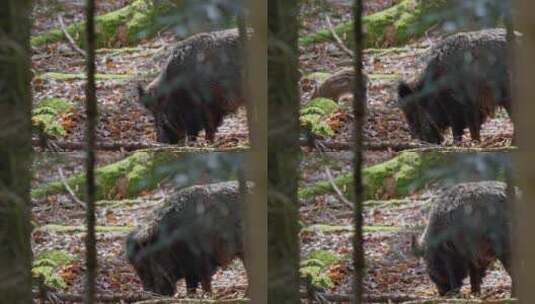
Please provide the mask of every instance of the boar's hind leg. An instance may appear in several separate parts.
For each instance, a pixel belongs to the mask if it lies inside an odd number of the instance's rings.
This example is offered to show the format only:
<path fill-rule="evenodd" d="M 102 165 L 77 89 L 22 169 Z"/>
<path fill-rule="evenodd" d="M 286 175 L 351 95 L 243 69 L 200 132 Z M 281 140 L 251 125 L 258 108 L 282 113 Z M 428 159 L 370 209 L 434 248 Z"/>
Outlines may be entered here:
<path fill-rule="evenodd" d="M 483 265 L 476 265 L 470 262 L 469 267 L 469 274 L 470 278 L 471 290 L 472 294 L 479 295 L 481 291 L 481 286 L 482 280 L 485 275 L 487 265 L 481 266 Z"/>
<path fill-rule="evenodd" d="M 222 124 L 223 118 L 223 113 L 218 109 L 213 109 L 209 108 L 205 110 L 205 125 L 206 139 L 211 143 L 213 143 L 215 139 L 215 135 L 219 126 Z"/>
<path fill-rule="evenodd" d="M 481 127 L 479 122 L 472 122 L 469 127 L 471 137 L 472 141 L 480 141 L 480 129 Z"/>
<path fill-rule="evenodd" d="M 196 290 L 199 284 L 199 280 L 197 276 L 195 275 L 187 275 L 186 278 L 186 282 L 187 294 L 190 295 L 194 295 L 196 294 Z"/>
<path fill-rule="evenodd" d="M 455 143 L 459 143 L 463 140 L 462 139 L 464 132 L 464 128 L 465 128 L 464 124 L 460 123 L 461 124 L 454 124 L 452 127 L 452 131 L 454 142 Z"/>
<path fill-rule="evenodd" d="M 459 111 L 453 111 L 452 109 L 452 111 L 449 115 L 448 119 L 451 126 L 454 143 L 459 143 L 463 140 L 462 139 L 464 132 L 465 127 L 466 129 L 466 120 L 463 113 Z"/>
<path fill-rule="evenodd" d="M 507 272 L 511 278 L 512 283 L 511 290 L 511 296 L 514 297 L 516 296 L 515 280 L 514 279 L 513 269 L 511 253 L 509 252 L 505 252 L 500 255 L 498 255 L 498 259 L 502 264 Z"/>
<path fill-rule="evenodd" d="M 206 293 L 211 294 L 212 292 L 211 281 L 211 277 L 205 277 L 201 279 L 201 283 L 203 291 Z"/>

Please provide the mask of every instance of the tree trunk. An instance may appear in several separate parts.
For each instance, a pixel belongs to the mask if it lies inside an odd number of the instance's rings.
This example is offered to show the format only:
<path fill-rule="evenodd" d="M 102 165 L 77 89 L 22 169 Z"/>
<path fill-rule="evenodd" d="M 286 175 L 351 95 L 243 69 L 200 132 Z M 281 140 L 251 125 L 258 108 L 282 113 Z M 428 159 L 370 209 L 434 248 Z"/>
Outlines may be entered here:
<path fill-rule="evenodd" d="M 519 0 L 516 7 L 518 12 L 517 29 L 523 33 L 522 45 L 519 49 L 517 57 L 517 86 L 519 90 L 517 96 L 517 121 L 515 127 L 520 149 L 517 160 L 520 177 L 518 181 L 523 193 L 522 202 L 517 204 L 518 238 L 518 252 L 516 264 L 522 267 L 516 267 L 520 272 L 518 276 L 518 294 L 521 303 L 532 303 L 535 299 L 534 281 L 535 273 L 535 236 L 533 232 L 535 228 L 535 187 L 535 168 L 533 164 L 533 157 L 535 153 L 535 143 L 532 132 L 535 128 L 535 121 L 533 117 L 535 113 L 535 86 L 533 86 L 535 58 L 535 3 L 531 0 Z"/>
<path fill-rule="evenodd" d="M 300 158 L 300 153 L 298 144 L 299 130 L 299 111 L 297 57 L 297 16 L 298 9 L 296 0 L 269 0 L 268 5 L 268 25 L 269 31 L 268 62 L 268 92 L 269 96 L 268 113 L 268 232 L 269 271 L 268 276 L 268 299 L 269 303 L 283 304 L 288 303 L 299 303 L 299 267 L 297 183 L 298 177 L 297 165 Z"/>
<path fill-rule="evenodd" d="M 255 33 L 248 44 L 248 51 L 246 69 L 249 77 L 245 77 L 248 90 L 248 100 L 247 109 L 251 148 L 248 159 L 246 173 L 249 179 L 254 181 L 255 189 L 247 206 L 251 206 L 246 212 L 246 228 L 247 234 L 246 251 L 248 263 L 248 295 L 253 303 L 263 304 L 267 303 L 267 275 L 268 271 L 267 224 L 267 206 L 266 202 L 267 194 L 267 96 L 267 19 L 267 4 L 265 0 L 245 1 L 241 2 L 250 10 L 250 24 L 253 28 Z"/>
<path fill-rule="evenodd" d="M 365 261 L 364 257 L 363 238 L 363 204 L 365 197 L 362 172 L 364 147 L 363 146 L 363 135 L 364 124 L 366 120 L 365 114 L 366 100 L 366 88 L 365 79 L 363 73 L 363 28 L 362 24 L 363 8 L 362 0 L 354 0 L 353 16 L 354 28 L 354 66 L 355 78 L 353 86 L 353 114 L 355 118 L 353 131 L 354 149 L 353 176 L 353 186 L 355 193 L 353 216 L 354 233 L 353 240 L 353 297 L 352 303 L 359 304 L 363 302 L 363 288 Z"/>
<path fill-rule="evenodd" d="M 2 116 L 0 123 L 0 275 L 0 298 L 2 303 L 26 304 L 32 302 L 31 278 L 31 264 L 32 256 L 30 238 L 31 229 L 30 220 L 30 198 L 31 137 L 30 46 L 29 48 L 31 0 L 2 0 L 0 4 L 0 112 Z"/>
<path fill-rule="evenodd" d="M 86 290 L 86 294 L 85 303 L 92 304 L 95 302 L 95 295 L 96 273 L 97 264 L 96 237 L 95 228 L 96 224 L 95 207 L 96 194 L 95 173 L 95 145 L 96 137 L 97 107 L 95 77 L 96 70 L 95 61 L 95 50 L 96 46 L 95 23 L 95 0 L 86 0 L 86 52 L 87 56 L 86 67 L 87 71 L 86 96 L 86 115 L 87 119 L 85 136 L 87 145 L 86 150 L 86 223 L 87 227 L 86 244 L 86 280 L 85 284 Z"/>

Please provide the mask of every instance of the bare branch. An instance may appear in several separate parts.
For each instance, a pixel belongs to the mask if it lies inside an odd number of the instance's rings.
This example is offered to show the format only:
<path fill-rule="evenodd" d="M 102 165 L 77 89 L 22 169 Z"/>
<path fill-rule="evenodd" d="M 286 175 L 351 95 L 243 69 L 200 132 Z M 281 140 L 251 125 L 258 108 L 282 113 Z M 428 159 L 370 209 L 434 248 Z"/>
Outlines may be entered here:
<path fill-rule="evenodd" d="M 354 54 L 343 42 L 334 29 L 329 17 L 327 16 L 325 17 L 330 32 L 333 37 L 334 37 L 335 41 L 340 48 L 341 49 L 347 54 L 352 57 L 354 56 Z"/>
<path fill-rule="evenodd" d="M 62 15 L 58 15 L 58 20 L 60 24 L 61 29 L 63 33 L 67 39 L 72 49 L 76 51 L 82 55 L 82 56 L 86 57 L 86 52 L 79 47 L 78 46 L 75 41 L 72 37 L 68 32 L 64 23 Z"/>
<path fill-rule="evenodd" d="M 333 177 L 329 168 L 330 167 L 325 167 L 325 172 L 328 178 L 328 180 L 332 187 L 334 189 L 340 200 L 341 201 L 345 204 L 352 209 L 353 209 L 354 205 L 353 202 L 349 201 L 338 187 L 334 181 Z"/>
<path fill-rule="evenodd" d="M 61 181 L 73 200 L 79 205 L 83 208 L 86 209 L 86 205 L 83 201 L 78 198 L 72 189 L 68 184 L 61 168 L 58 168 L 58 172 L 60 176 Z"/>

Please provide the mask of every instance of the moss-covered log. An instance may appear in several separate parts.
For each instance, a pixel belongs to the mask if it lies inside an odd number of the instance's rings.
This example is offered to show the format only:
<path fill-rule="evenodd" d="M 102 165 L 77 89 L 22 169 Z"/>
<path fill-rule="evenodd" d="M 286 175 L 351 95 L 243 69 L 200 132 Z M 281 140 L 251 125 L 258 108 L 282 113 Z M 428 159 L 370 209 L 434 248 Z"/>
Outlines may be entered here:
<path fill-rule="evenodd" d="M 96 43 L 97 47 L 116 47 L 135 44 L 140 38 L 148 36 L 156 32 L 161 28 L 158 25 L 157 18 L 168 11 L 180 1 L 169 1 L 135 0 L 134 2 L 118 10 L 96 17 L 95 21 L 97 37 Z M 40 34 L 31 38 L 31 46 L 38 46 L 49 43 L 53 43 L 66 38 L 60 28 L 56 28 Z M 81 47 L 85 44 L 85 22 L 77 22 L 66 27 L 66 30 Z"/>
<path fill-rule="evenodd" d="M 397 4 L 387 9 L 364 17 L 363 22 L 366 29 L 365 43 L 365 47 L 380 47 L 402 45 L 411 39 L 422 36 L 429 28 L 442 21 L 436 13 L 446 8 L 451 4 L 451 0 L 402 0 Z M 315 43 L 327 41 L 333 38 L 330 29 L 324 29 L 320 31 L 301 38 L 299 41 L 300 45 L 305 46 Z M 351 45 L 352 38 L 353 22 L 345 22 L 335 27 L 334 30 L 347 44 Z"/>
<path fill-rule="evenodd" d="M 489 179 L 504 180 L 504 164 L 508 165 L 510 161 L 509 149 L 493 151 L 483 151 L 479 149 L 446 149 L 438 150 L 405 151 L 389 161 L 363 169 L 366 199 L 387 199 L 404 197 L 413 192 L 420 190 L 433 183 L 454 183 L 463 181 Z M 299 190 L 299 199 L 308 199 L 318 195 L 334 192 L 330 181 L 321 181 Z M 334 183 L 346 196 L 351 197 L 352 174 L 344 174 L 334 179 Z"/>
<path fill-rule="evenodd" d="M 189 153 L 177 150 L 139 151 L 118 162 L 98 168 L 96 174 L 97 191 L 96 196 L 97 200 L 130 198 L 134 197 L 143 191 L 147 191 L 155 188 L 162 182 L 181 174 L 181 179 L 190 184 L 194 182 L 205 174 L 215 180 L 228 180 L 236 177 L 237 163 L 241 162 L 245 153 L 239 153 L 244 149 L 239 149 L 234 152 L 206 153 Z M 54 181 L 32 190 L 32 198 L 38 199 L 50 195 L 67 192 L 65 184 L 69 186 L 79 198 L 84 196 L 85 174 L 77 174 L 66 179 Z"/>

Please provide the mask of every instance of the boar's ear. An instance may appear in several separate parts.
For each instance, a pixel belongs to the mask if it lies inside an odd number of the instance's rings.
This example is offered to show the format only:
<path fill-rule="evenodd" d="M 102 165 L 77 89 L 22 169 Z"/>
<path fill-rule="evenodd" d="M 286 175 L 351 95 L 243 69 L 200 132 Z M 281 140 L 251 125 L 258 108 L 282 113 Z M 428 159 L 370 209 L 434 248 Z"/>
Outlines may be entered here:
<path fill-rule="evenodd" d="M 404 82 L 400 82 L 398 86 L 398 95 L 400 99 L 402 99 L 412 94 L 413 93 L 413 89 L 406 83 Z"/>
<path fill-rule="evenodd" d="M 412 236 L 411 234 L 411 251 L 414 256 L 418 257 L 422 257 L 424 254 L 424 250 L 417 238 L 417 236 L 413 234 Z"/>

